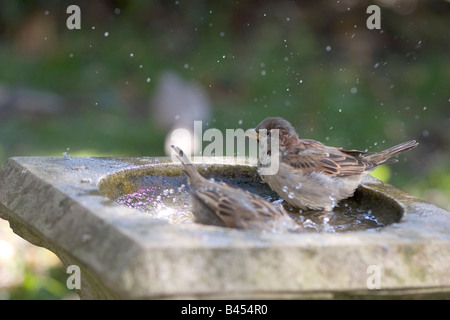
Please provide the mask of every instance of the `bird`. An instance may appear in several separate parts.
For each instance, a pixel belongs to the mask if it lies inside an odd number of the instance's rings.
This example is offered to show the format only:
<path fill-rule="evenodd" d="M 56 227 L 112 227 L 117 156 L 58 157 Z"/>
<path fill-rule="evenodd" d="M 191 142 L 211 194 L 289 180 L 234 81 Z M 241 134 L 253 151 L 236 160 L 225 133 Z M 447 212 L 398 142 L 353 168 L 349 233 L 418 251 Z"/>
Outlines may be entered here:
<path fill-rule="evenodd" d="M 171 148 L 175 151 L 175 155 L 181 162 L 183 167 L 183 171 L 188 180 L 192 206 L 192 211 L 195 217 L 196 222 L 205 224 L 231 228 L 262 231 L 269 232 L 298 232 L 302 231 L 302 227 L 290 217 L 281 204 L 277 203 L 271 203 L 258 195 L 243 189 L 233 187 L 223 182 L 217 182 L 211 179 L 207 179 L 200 174 L 181 149 L 171 144 Z"/>
<path fill-rule="evenodd" d="M 418 143 L 414 140 L 408 141 L 379 152 L 369 152 L 328 146 L 318 141 L 310 139 L 300 139 L 295 129 L 290 122 L 280 117 L 270 117 L 265 119 L 254 128 L 246 131 L 244 135 L 252 139 L 257 139 L 261 143 L 260 133 L 266 133 L 268 137 L 274 130 L 278 130 L 278 139 L 279 150 L 271 150 L 271 143 L 267 143 L 267 155 L 278 152 L 278 157 L 274 157 L 278 164 L 278 172 L 271 174 L 265 174 L 261 168 L 263 167 L 260 160 L 258 160 L 258 172 L 263 182 L 267 183 L 270 187 L 274 191 L 289 204 L 302 210 L 320 210 L 328 212 L 332 211 L 339 201 L 351 197 L 364 177 L 380 165 L 395 163 L 398 159 L 389 158 L 416 147 Z"/>

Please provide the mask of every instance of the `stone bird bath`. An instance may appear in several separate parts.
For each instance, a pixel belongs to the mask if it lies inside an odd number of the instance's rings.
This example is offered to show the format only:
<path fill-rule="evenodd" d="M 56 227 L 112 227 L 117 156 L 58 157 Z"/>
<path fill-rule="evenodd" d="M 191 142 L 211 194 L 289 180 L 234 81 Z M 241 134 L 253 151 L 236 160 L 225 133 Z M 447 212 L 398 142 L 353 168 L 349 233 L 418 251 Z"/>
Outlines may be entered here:
<path fill-rule="evenodd" d="M 187 183 L 181 172 L 181 165 L 172 163 L 169 158 L 107 158 L 19 157 L 10 159 L 0 169 L 0 217 L 7 220 L 15 233 L 34 244 L 47 248 L 56 254 L 66 266 L 75 265 L 81 269 L 81 288 L 77 291 L 83 299 L 215 298 L 219 299 L 260 298 L 276 299 L 291 298 L 450 298 L 450 212 L 423 201 L 371 177 L 366 178 L 353 197 L 340 207 L 358 207 L 352 214 L 354 221 L 345 220 L 348 215 L 342 214 L 333 220 L 292 214 L 310 231 L 298 234 L 264 233 L 216 227 L 193 223 L 188 211 Z M 231 164 L 212 158 L 199 165 L 200 172 L 254 191 L 266 196 L 274 196 L 257 178 L 256 168 L 245 163 Z M 141 204 L 147 205 L 146 210 L 136 210 Z"/>

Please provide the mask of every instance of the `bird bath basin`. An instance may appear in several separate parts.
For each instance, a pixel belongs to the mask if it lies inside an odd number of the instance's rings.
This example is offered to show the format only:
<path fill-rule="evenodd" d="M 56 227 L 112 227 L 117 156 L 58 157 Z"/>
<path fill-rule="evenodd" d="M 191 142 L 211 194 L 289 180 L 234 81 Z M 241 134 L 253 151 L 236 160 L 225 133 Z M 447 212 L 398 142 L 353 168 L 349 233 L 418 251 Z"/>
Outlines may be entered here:
<path fill-rule="evenodd" d="M 9 159 L 0 169 L 0 217 L 9 221 L 14 232 L 34 244 L 45 247 L 57 254 L 65 265 L 77 265 L 81 271 L 81 288 L 77 291 L 83 299 L 220 298 L 321 298 L 450 297 L 450 212 L 425 202 L 371 177 L 364 180 L 354 197 L 341 204 L 343 211 L 327 217 L 290 211 L 291 215 L 306 227 L 307 233 L 272 233 L 231 229 L 193 223 L 189 205 L 186 180 L 181 174 L 181 166 L 166 158 L 79 158 L 57 157 L 21 157 Z M 270 197 L 276 197 L 259 181 L 254 168 L 243 162 L 232 164 L 209 158 L 199 172 Z M 351 218 L 344 213 L 347 207 Z"/>
<path fill-rule="evenodd" d="M 404 211 L 399 203 L 393 199 L 364 186 L 360 187 L 352 198 L 342 201 L 330 214 L 322 211 L 303 211 L 289 205 L 267 186 L 261 182 L 255 166 L 245 165 L 245 160 L 239 165 L 217 163 L 217 159 L 206 159 L 204 163 L 197 165 L 197 169 L 206 178 L 225 182 L 232 186 L 248 190 L 261 196 L 270 202 L 280 202 L 293 219 L 307 231 L 316 232 L 340 232 L 379 228 L 400 221 Z M 164 219 L 174 224 L 194 223 L 194 217 L 191 210 L 188 182 L 181 170 L 181 165 L 162 163 L 125 170 L 109 175 L 101 180 L 99 184 L 100 191 L 113 200 L 122 205 L 145 212 L 156 219 Z"/>

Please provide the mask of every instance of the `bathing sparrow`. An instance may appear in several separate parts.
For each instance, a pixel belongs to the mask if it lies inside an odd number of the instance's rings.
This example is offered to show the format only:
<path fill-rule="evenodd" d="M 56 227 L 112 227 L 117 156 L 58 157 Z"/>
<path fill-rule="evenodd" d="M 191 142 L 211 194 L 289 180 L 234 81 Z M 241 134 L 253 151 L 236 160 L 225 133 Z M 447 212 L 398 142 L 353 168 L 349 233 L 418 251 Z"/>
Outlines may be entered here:
<path fill-rule="evenodd" d="M 284 209 L 281 204 L 270 203 L 261 197 L 255 194 L 245 190 L 232 187 L 225 183 L 221 183 L 206 179 L 200 174 L 181 149 L 172 145 L 171 147 L 175 152 L 177 157 L 182 163 L 183 167 L 183 171 L 187 177 L 190 187 L 190 192 L 192 204 L 192 210 L 197 222 L 205 224 L 242 229 L 248 229 L 273 232 L 297 232 L 303 230 L 287 213 Z"/>
<path fill-rule="evenodd" d="M 278 161 L 278 171 L 273 174 L 266 174 L 261 170 L 261 161 L 258 165 L 260 178 L 266 183 L 288 203 L 303 210 L 320 210 L 331 211 L 340 200 L 351 197 L 361 181 L 363 177 L 380 165 L 394 163 L 399 160 L 390 158 L 400 153 L 410 150 L 419 144 L 414 140 L 408 141 L 382 151 L 372 153 L 361 151 L 327 146 L 318 141 L 307 139 L 300 139 L 294 127 L 285 119 L 278 117 L 271 117 L 265 119 L 253 129 L 246 130 L 245 135 L 251 138 L 259 139 L 260 130 L 266 129 L 267 135 L 271 134 L 272 130 L 278 129 L 279 158 L 273 160 Z M 271 144 L 267 142 L 267 154 L 272 154 Z"/>

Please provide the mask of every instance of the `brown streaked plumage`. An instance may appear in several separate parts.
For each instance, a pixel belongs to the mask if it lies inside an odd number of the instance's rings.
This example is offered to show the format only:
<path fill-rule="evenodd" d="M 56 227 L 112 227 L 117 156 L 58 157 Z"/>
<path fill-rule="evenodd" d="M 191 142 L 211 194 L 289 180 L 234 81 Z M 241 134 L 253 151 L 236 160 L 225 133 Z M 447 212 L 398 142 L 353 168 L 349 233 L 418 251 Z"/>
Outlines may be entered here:
<path fill-rule="evenodd" d="M 341 200 L 352 196 L 364 176 L 380 165 L 394 163 L 398 161 L 390 158 L 400 153 L 410 150 L 419 144 L 414 140 L 408 141 L 380 152 L 372 153 L 361 151 L 327 146 L 320 142 L 308 139 L 300 139 L 291 124 L 283 118 L 274 117 L 265 119 L 254 129 L 247 130 L 246 135 L 258 139 L 259 130 L 266 129 L 268 133 L 274 129 L 279 129 L 279 169 L 277 173 L 272 175 L 265 175 L 260 173 L 261 179 L 290 204 L 304 210 L 322 210 L 331 211 L 336 204 Z M 272 152 L 269 145 L 268 152 Z"/>
<path fill-rule="evenodd" d="M 172 145 L 177 157 L 182 163 L 183 167 L 183 171 L 187 177 L 190 187 L 190 192 L 192 203 L 192 210 L 197 222 L 205 224 L 242 229 L 248 229 L 275 232 L 300 232 L 302 229 L 286 212 L 280 204 L 272 204 L 261 197 L 248 191 L 240 189 L 234 188 L 225 183 L 220 183 L 209 180 L 200 175 L 197 170 L 180 148 Z"/>

